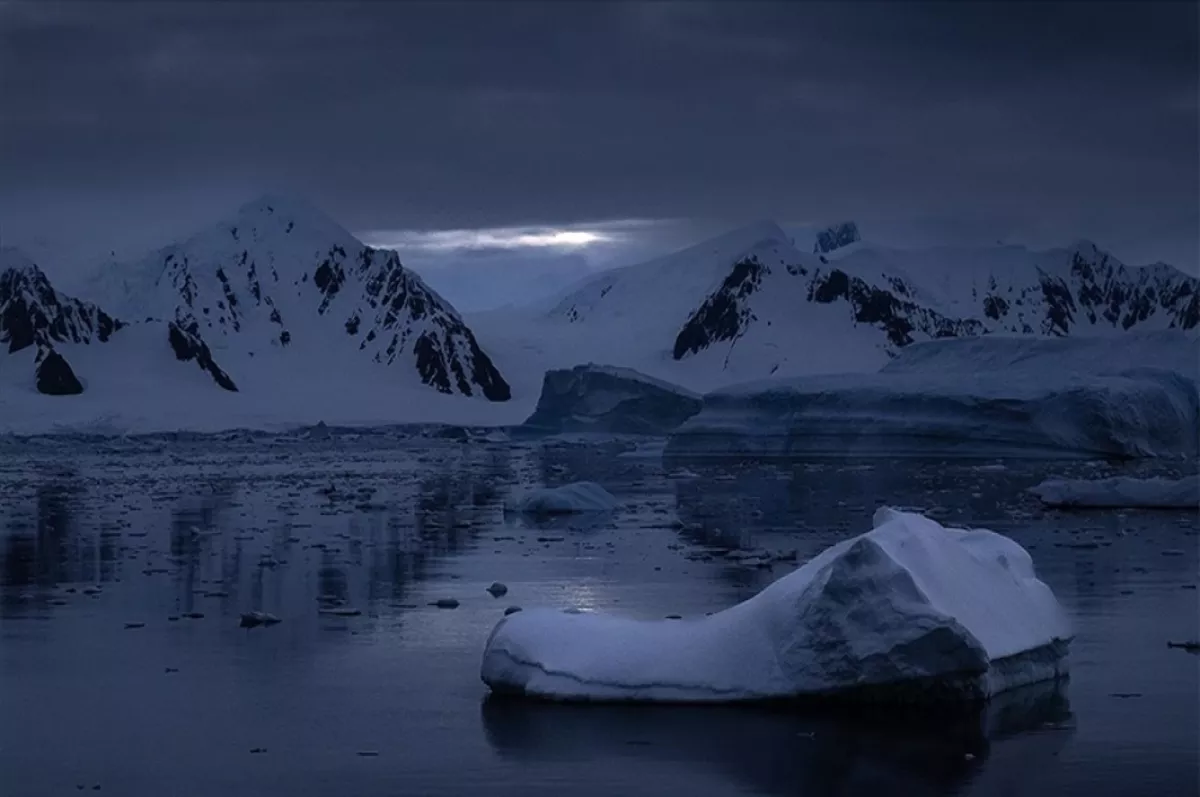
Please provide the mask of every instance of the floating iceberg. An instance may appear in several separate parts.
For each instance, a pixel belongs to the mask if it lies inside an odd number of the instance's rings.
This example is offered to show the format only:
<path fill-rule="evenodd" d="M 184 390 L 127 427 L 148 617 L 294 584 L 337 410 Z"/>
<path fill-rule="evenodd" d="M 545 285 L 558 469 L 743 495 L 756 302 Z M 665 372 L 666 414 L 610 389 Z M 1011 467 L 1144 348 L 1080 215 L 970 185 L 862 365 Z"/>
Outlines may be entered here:
<path fill-rule="evenodd" d="M 617 500 L 601 486 L 593 482 L 577 482 L 554 488 L 541 488 L 518 497 L 507 504 L 508 511 L 541 516 L 611 511 L 617 508 Z"/>
<path fill-rule="evenodd" d="M 1199 352 L 1196 336 L 1180 333 L 1159 333 L 1108 340 L 983 338 L 914 344 L 880 372 L 765 381 L 730 387 L 707 395 L 701 412 L 672 433 L 666 452 L 669 456 L 735 452 L 768 455 L 828 453 L 862 455 L 930 454 L 989 457 L 1004 456 L 1197 456 L 1200 437 L 1200 399 L 1197 392 Z"/>
<path fill-rule="evenodd" d="M 489 636 L 480 675 L 492 691 L 559 700 L 718 702 L 813 697 L 924 703 L 983 699 L 1007 689 L 1060 677 L 1066 673 L 1065 654 L 1072 634 L 1066 616 L 1049 588 L 1036 577 L 1030 556 L 1017 543 L 992 531 L 947 529 L 924 516 L 880 508 L 873 531 L 836 544 L 751 599 L 712 616 L 690 621 L 641 621 L 597 614 L 531 608 L 502 620 Z"/>
<path fill-rule="evenodd" d="M 1136 508 L 1197 510 L 1200 506 L 1200 475 L 1181 479 L 1116 477 L 1097 480 L 1049 479 L 1028 490 L 1047 506 L 1069 508 Z"/>
<path fill-rule="evenodd" d="M 535 411 L 520 428 L 524 431 L 549 434 L 572 433 L 637 434 L 664 435 L 701 410 L 702 397 L 676 385 L 647 376 L 631 369 L 589 364 L 567 369 L 548 371 L 544 378 L 541 394 Z"/>

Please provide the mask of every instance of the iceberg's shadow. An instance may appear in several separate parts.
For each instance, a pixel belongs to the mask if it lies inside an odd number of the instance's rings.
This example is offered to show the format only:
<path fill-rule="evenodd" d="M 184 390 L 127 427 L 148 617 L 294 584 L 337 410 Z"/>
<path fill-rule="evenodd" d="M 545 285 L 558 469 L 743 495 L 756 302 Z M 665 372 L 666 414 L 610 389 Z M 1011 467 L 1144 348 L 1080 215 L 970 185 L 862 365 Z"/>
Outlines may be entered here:
<path fill-rule="evenodd" d="M 524 763 L 588 761 L 592 766 L 627 765 L 630 758 L 695 770 L 706 767 L 744 789 L 763 794 L 906 794 L 947 794 L 960 792 L 968 783 L 988 780 L 994 775 L 1012 789 L 1014 774 L 1010 767 L 998 764 L 989 775 L 989 759 L 995 748 L 1021 736 L 1020 762 L 1030 787 L 1071 738 L 1072 717 L 1064 680 L 1029 686 L 998 695 L 987 704 L 934 713 L 902 713 L 871 709 L 799 711 L 789 706 L 724 706 L 572 705 L 490 696 L 481 705 L 486 739 L 499 755 Z"/>

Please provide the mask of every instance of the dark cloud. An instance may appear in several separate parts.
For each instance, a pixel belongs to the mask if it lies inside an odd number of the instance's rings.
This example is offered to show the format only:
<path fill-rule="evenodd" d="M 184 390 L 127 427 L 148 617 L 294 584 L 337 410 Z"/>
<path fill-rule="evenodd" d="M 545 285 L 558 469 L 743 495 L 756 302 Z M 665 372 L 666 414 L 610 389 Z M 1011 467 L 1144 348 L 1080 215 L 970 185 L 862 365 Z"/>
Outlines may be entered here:
<path fill-rule="evenodd" d="M 1106 236 L 1182 255 L 1197 248 L 1197 8 L 1195 3 L 680 3 L 146 2 L 60 4 L 20 0 L 0 4 L 0 207 L 7 227 L 96 229 L 143 235 L 207 218 L 259 188 L 304 192 L 354 229 L 433 228 L 570 223 L 597 219 L 687 217 L 722 226 L 762 216 L 806 224 L 851 216 L 891 229 L 928 219 L 973 230 L 994 218 L 997 235 Z"/>

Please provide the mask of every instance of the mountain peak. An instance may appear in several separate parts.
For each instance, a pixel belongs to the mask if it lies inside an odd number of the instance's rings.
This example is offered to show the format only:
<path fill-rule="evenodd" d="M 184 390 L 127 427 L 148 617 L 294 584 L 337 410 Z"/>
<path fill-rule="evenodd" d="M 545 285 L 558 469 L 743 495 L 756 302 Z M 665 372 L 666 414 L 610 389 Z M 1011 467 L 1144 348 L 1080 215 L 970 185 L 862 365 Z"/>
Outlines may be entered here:
<path fill-rule="evenodd" d="M 40 270 L 31 257 L 22 250 L 16 247 L 0 247 L 0 272 L 11 270 L 30 272 L 40 274 Z"/>
<path fill-rule="evenodd" d="M 761 219 L 734 229 L 718 237 L 714 241 L 738 239 L 746 241 L 747 245 L 752 245 L 764 241 L 773 240 L 788 242 L 789 238 L 779 224 L 772 220 L 766 219 Z"/>
<path fill-rule="evenodd" d="M 278 214 L 283 215 L 317 216 L 324 217 L 323 213 L 308 200 L 301 196 L 282 193 L 265 193 L 244 203 L 237 209 L 236 216 L 242 218 L 253 218 Z"/>
<path fill-rule="evenodd" d="M 269 240 L 278 237 L 282 240 L 297 239 L 305 242 L 318 241 L 345 246 L 357 242 L 354 236 L 315 205 L 303 197 L 279 193 L 267 193 L 242 204 L 236 211 L 216 226 L 222 237 L 229 236 L 238 241 L 243 239 L 242 232 L 248 233 L 251 240 Z"/>

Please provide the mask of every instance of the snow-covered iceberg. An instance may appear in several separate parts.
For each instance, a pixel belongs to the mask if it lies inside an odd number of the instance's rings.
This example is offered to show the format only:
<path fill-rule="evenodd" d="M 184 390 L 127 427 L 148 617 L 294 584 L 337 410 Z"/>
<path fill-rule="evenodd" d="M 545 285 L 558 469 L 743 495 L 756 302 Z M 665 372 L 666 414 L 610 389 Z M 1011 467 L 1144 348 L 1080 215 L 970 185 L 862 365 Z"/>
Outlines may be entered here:
<path fill-rule="evenodd" d="M 724 702 L 805 697 L 828 697 L 905 702 L 982 699 L 1011 688 L 1059 677 L 1066 672 L 1065 654 L 1072 634 L 1065 614 L 1049 588 L 1036 577 L 1030 555 L 1014 541 L 990 531 L 949 529 L 924 516 L 883 508 L 876 513 L 874 530 L 837 544 L 745 602 L 706 618 L 684 621 L 643 621 L 597 614 L 531 608 L 499 621 L 486 644 L 480 677 L 494 691 L 549 699 L 685 702 Z"/>
<path fill-rule="evenodd" d="M 676 385 L 650 377 L 632 369 L 592 364 L 546 371 L 539 400 L 534 412 L 520 428 L 525 431 L 548 434 L 591 432 L 611 434 L 639 434 L 664 435 L 701 410 L 702 397 Z"/>
<path fill-rule="evenodd" d="M 1052 479 L 1044 481 L 1029 490 L 1046 506 L 1068 508 L 1137 508 L 1160 509 L 1200 509 L 1200 475 L 1180 479 L 1116 477 L 1095 480 L 1079 479 Z"/>
<path fill-rule="evenodd" d="M 765 381 L 729 387 L 706 395 L 702 411 L 670 435 L 668 456 L 734 452 L 773 455 L 824 453 L 867 455 L 907 453 L 976 456 L 1196 456 L 1200 439 L 1200 401 L 1197 390 L 1200 338 L 1188 333 L 1164 332 L 1110 339 L 980 338 L 915 344 L 879 372 Z"/>
<path fill-rule="evenodd" d="M 603 512 L 615 510 L 618 502 L 609 492 L 596 483 L 584 481 L 553 488 L 540 488 L 511 499 L 506 505 L 507 511 L 539 516 L 547 516 L 591 512 Z"/>

